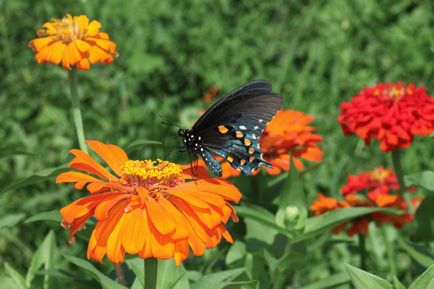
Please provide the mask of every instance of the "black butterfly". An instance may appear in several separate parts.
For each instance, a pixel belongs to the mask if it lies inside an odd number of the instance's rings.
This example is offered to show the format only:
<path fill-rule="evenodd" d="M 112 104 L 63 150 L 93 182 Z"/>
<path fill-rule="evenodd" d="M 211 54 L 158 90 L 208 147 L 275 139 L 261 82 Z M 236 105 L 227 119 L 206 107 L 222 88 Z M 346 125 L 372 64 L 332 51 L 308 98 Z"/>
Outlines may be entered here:
<path fill-rule="evenodd" d="M 272 93 L 271 84 L 265 81 L 252 81 L 236 89 L 212 105 L 199 119 L 190 130 L 186 129 L 180 129 L 178 133 L 182 138 L 187 151 L 195 156 L 200 155 L 205 162 L 216 176 L 222 176 L 222 168 L 220 163 L 214 158 L 213 154 L 221 157 L 230 163 L 232 167 L 241 170 L 243 174 L 250 175 L 262 165 L 270 167 L 272 166 L 263 159 L 258 138 L 260 137 L 266 125 L 273 117 L 282 105 L 282 96 Z"/>

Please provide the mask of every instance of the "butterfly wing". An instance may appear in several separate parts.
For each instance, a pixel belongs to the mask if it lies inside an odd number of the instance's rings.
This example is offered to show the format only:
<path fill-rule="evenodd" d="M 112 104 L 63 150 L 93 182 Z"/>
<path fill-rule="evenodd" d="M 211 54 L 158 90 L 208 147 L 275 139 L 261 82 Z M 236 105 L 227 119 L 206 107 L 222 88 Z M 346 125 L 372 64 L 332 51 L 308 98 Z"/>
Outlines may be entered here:
<path fill-rule="evenodd" d="M 238 88 L 220 100 L 209 109 L 196 123 L 191 130 L 191 134 L 199 138 L 201 142 L 202 156 L 209 167 L 217 175 L 221 175 L 221 169 L 217 164 L 212 154 L 219 155 L 230 163 L 234 168 L 239 169 L 245 174 L 249 175 L 261 165 L 270 165 L 263 159 L 258 138 L 259 138 L 267 124 L 281 107 L 282 103 L 281 95 L 271 93 L 271 86 L 268 82 L 262 81 L 253 81 Z"/>

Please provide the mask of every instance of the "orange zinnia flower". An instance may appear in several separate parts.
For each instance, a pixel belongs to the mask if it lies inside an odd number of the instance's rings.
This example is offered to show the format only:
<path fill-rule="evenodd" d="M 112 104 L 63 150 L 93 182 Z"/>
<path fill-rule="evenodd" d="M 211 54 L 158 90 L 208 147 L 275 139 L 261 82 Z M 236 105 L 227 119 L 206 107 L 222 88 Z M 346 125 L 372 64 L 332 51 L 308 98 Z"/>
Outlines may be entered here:
<path fill-rule="evenodd" d="M 95 216 L 97 223 L 89 241 L 87 254 L 90 259 L 101 261 L 105 255 L 114 263 L 124 262 L 124 253 L 137 254 L 144 259 L 152 257 L 161 259 L 174 258 L 177 265 L 189 256 L 189 246 L 195 256 L 203 255 L 205 249 L 214 247 L 220 242 L 222 237 L 229 242 L 233 241 L 229 233 L 224 226 L 230 217 L 236 221 L 237 215 L 228 201 L 239 202 L 241 194 L 236 187 L 224 180 L 204 177 L 202 172 L 193 182 L 191 171 L 176 164 L 160 160 L 155 161 L 147 160 L 143 161 L 129 160 L 126 154 L 120 147 L 95 141 L 86 142 L 107 164 L 113 170 L 113 174 L 84 152 L 74 149 L 70 151 L 75 157 L 68 166 L 81 172 L 73 171 L 61 173 L 56 179 L 57 183 L 75 183 L 75 188 L 81 190 L 85 185 L 90 194 L 73 202 L 61 209 L 62 223 L 70 232 L 69 240 L 72 241 L 74 235 L 90 217 Z"/>
<path fill-rule="evenodd" d="M 414 83 L 407 86 L 402 83 L 380 83 L 375 86 L 364 88 L 358 95 L 354 96 L 350 102 L 341 103 L 341 113 L 338 119 L 345 134 L 355 134 L 364 140 L 366 144 L 370 144 L 371 139 L 377 139 L 380 143 L 381 150 L 388 151 L 409 147 L 413 141 L 414 135 L 428 135 L 434 132 L 434 98 L 427 94 L 425 87 L 415 87 Z"/>
<path fill-rule="evenodd" d="M 268 125 L 260 138 L 261 148 L 264 154 L 264 159 L 270 163 L 274 168 L 264 168 L 270 175 L 276 175 L 284 171 L 288 171 L 290 167 L 290 160 L 292 159 L 296 168 L 299 170 L 304 168 L 302 160 L 317 162 L 321 161 L 323 156 L 322 150 L 318 147 L 318 143 L 322 142 L 322 137 L 314 133 L 315 128 L 309 125 L 313 120 L 313 117 L 302 112 L 291 110 L 280 110 Z"/>
<path fill-rule="evenodd" d="M 37 34 L 39 37 L 30 41 L 29 46 L 36 52 L 35 56 L 37 63 L 48 63 L 59 64 L 61 61 L 64 68 L 70 70 L 73 65 L 81 70 L 89 70 L 91 64 L 102 62 L 107 64 L 112 62 L 117 55 L 115 42 L 111 41 L 108 34 L 100 31 L 101 23 L 95 20 L 90 21 L 86 15 L 74 16 L 67 14 L 61 19 L 52 19 L 43 25 L 44 29 L 38 30 Z"/>

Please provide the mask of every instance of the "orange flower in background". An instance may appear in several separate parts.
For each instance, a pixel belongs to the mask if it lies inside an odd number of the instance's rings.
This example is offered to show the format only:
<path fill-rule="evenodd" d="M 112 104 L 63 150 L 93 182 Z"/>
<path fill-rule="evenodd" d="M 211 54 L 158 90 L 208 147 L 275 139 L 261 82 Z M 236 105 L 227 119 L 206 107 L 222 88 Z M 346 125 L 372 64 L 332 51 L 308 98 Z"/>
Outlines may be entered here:
<path fill-rule="evenodd" d="M 273 167 L 272 168 L 264 167 L 267 173 L 271 175 L 277 175 L 284 171 L 288 171 L 290 167 L 290 160 L 293 159 L 296 169 L 300 170 L 304 168 L 303 160 L 318 162 L 322 160 L 323 154 L 322 150 L 318 147 L 318 143 L 322 142 L 322 137 L 314 133 L 315 128 L 307 124 L 313 121 L 313 117 L 302 112 L 291 110 L 280 110 L 266 127 L 259 140 L 264 159 L 270 163 Z M 227 178 L 241 175 L 240 171 L 232 167 L 228 162 L 217 156 L 215 157 L 222 164 L 222 178 Z M 205 166 L 203 161 L 199 159 L 199 166 Z M 258 174 L 259 170 L 255 170 L 252 175 Z"/>
<path fill-rule="evenodd" d="M 409 147 L 413 141 L 414 135 L 428 135 L 434 132 L 434 98 L 427 94 L 425 87 L 415 87 L 414 83 L 407 86 L 402 83 L 380 83 L 375 86 L 364 88 L 358 95 L 354 96 L 350 102 L 341 103 L 341 113 L 338 119 L 345 134 L 355 134 L 364 140 L 366 144 L 370 144 L 372 138 L 380 141 L 380 148 L 384 151 L 391 151 L 396 149 Z"/>
<path fill-rule="evenodd" d="M 398 187 L 396 176 L 391 170 L 380 167 L 370 172 L 365 172 L 355 176 L 349 176 L 347 183 L 341 189 L 344 200 L 340 201 L 330 197 L 320 194 L 318 199 L 313 202 L 310 208 L 314 213 L 314 215 L 319 215 L 341 208 L 364 207 L 377 207 L 397 209 L 404 211 L 405 213 L 398 215 L 393 215 L 380 212 L 373 213 L 353 219 L 338 226 L 333 229 L 333 233 L 337 234 L 346 229 L 348 235 L 352 236 L 356 234 L 367 234 L 369 222 L 373 221 L 379 224 L 388 223 L 392 224 L 397 228 L 402 228 L 404 224 L 411 222 L 413 219 L 413 215 L 407 212 L 408 206 L 401 195 L 391 194 L 394 190 L 397 191 Z M 413 199 L 419 201 L 419 196 Z"/>
<path fill-rule="evenodd" d="M 81 70 L 90 70 L 90 64 L 101 62 L 106 64 L 111 63 L 118 54 L 116 51 L 116 44 L 110 38 L 108 34 L 100 31 L 101 23 L 95 20 L 90 21 L 86 15 L 74 16 L 67 14 L 61 19 L 52 19 L 44 24 L 42 29 L 37 32 L 38 38 L 34 39 L 29 42 L 29 46 L 36 52 L 35 56 L 37 63 L 46 63 L 61 64 L 64 68 L 69 70 L 74 66 Z"/>
<path fill-rule="evenodd" d="M 371 200 L 375 200 L 378 195 L 383 195 L 387 194 L 392 190 L 398 190 L 399 186 L 396 175 L 392 170 L 383 168 L 384 167 L 379 167 L 374 170 L 369 172 L 364 172 L 358 175 L 349 175 L 347 180 L 347 184 L 341 187 L 342 194 L 345 196 L 349 194 L 366 193 Z"/>
<path fill-rule="evenodd" d="M 105 255 L 114 263 L 123 262 L 125 253 L 138 255 L 142 258 L 174 259 L 177 265 L 189 256 L 189 246 L 196 257 L 202 255 L 207 248 L 212 248 L 218 245 L 223 237 L 229 242 L 233 242 L 232 237 L 224 226 L 230 217 L 236 221 L 237 215 L 228 201 L 237 202 L 241 199 L 241 194 L 236 187 L 224 180 L 206 177 L 207 173 L 201 172 L 192 182 L 192 172 L 188 169 L 167 161 L 137 160 L 129 160 L 126 154 L 120 147 L 95 141 L 86 142 L 107 164 L 113 170 L 113 174 L 84 152 L 74 149 L 70 151 L 75 157 L 70 163 L 68 167 L 78 170 L 61 173 L 56 179 L 56 183 L 75 183 L 75 188 L 79 190 L 85 187 L 91 194 L 73 202 L 61 209 L 62 223 L 70 232 L 70 241 L 90 217 L 94 216 L 97 222 L 89 241 L 87 254 L 90 259 L 101 261 Z"/>
<path fill-rule="evenodd" d="M 317 162 L 321 161 L 323 156 L 323 151 L 317 146 L 322 141 L 322 137 L 314 133 L 315 128 L 309 125 L 313 120 L 313 117 L 302 112 L 291 110 L 280 110 L 268 125 L 260 138 L 261 148 L 264 154 L 264 159 L 271 164 L 273 168 L 264 168 L 271 175 L 278 175 L 283 171 L 288 171 L 290 167 L 290 163 L 291 157 L 294 162 L 295 166 L 298 170 L 303 169 L 304 166 L 302 160 Z"/>

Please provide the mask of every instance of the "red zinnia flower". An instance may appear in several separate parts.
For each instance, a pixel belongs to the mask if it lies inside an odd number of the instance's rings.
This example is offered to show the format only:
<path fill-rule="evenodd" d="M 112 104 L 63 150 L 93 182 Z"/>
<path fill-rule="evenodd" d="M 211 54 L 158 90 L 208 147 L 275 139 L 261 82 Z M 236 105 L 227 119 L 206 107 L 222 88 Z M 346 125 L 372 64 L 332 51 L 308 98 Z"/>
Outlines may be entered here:
<path fill-rule="evenodd" d="M 392 208 L 407 211 L 408 207 L 401 195 L 391 194 L 393 190 L 398 190 L 396 175 L 390 170 L 380 167 L 370 172 L 365 172 L 355 176 L 348 176 L 348 182 L 341 189 L 344 200 L 340 201 L 334 199 L 320 194 L 318 199 L 311 205 L 310 209 L 317 215 L 341 208 L 362 207 L 375 207 Z M 333 233 L 338 233 L 347 228 L 347 233 L 350 237 L 356 234 L 367 234 L 369 222 L 374 220 L 377 224 L 388 223 L 392 223 L 395 227 L 400 228 L 405 224 L 413 220 L 413 215 L 409 213 L 405 213 L 400 215 L 392 215 L 380 212 L 366 215 L 344 223 L 333 229 Z"/>
<path fill-rule="evenodd" d="M 392 190 L 398 190 L 399 188 L 398 182 L 395 174 L 392 170 L 383 168 L 384 167 L 379 167 L 374 170 L 369 172 L 364 172 L 358 175 L 348 175 L 347 184 L 341 187 L 342 194 L 345 196 L 349 194 L 364 193 L 366 192 L 367 196 L 372 200 L 376 199 L 377 195 L 383 195 L 387 194 Z"/>
<path fill-rule="evenodd" d="M 338 120 L 341 124 L 345 134 L 355 134 L 364 140 L 366 144 L 370 143 L 371 139 L 376 139 L 380 141 L 380 148 L 384 151 L 389 151 L 401 148 L 406 148 L 410 146 L 415 135 L 427 135 L 434 132 L 434 98 L 427 94 L 425 87 L 417 87 L 413 84 L 406 86 L 402 83 L 380 83 L 373 87 L 366 87 L 350 101 L 341 104 L 341 113 Z"/>
<path fill-rule="evenodd" d="M 86 142 L 107 164 L 113 170 L 113 174 L 84 152 L 74 149 L 70 151 L 75 157 L 68 166 L 81 172 L 73 171 L 62 173 L 57 177 L 56 182 L 75 183 L 75 188 L 81 190 L 85 185 L 90 194 L 73 202 L 61 209 L 62 223 L 70 232 L 70 242 L 76 233 L 90 217 L 95 216 L 97 223 L 89 241 L 87 254 L 90 259 L 101 261 L 106 254 L 113 263 L 123 262 L 125 253 L 136 254 L 143 258 L 153 257 L 162 259 L 173 258 L 178 265 L 189 256 L 189 246 L 195 256 L 202 255 L 206 248 L 212 248 L 218 245 L 223 238 L 232 243 L 232 237 L 224 226 L 230 217 L 237 220 L 236 213 L 228 201 L 239 202 L 241 195 L 237 188 L 224 180 L 206 177 L 201 173 L 192 181 L 191 171 L 176 164 L 159 160 L 155 161 L 147 160 L 143 161 L 129 160 L 125 152 L 118 146 L 105 144 L 97 141 Z"/>

